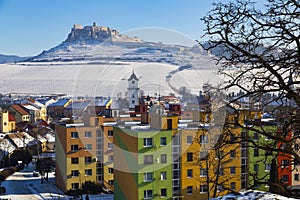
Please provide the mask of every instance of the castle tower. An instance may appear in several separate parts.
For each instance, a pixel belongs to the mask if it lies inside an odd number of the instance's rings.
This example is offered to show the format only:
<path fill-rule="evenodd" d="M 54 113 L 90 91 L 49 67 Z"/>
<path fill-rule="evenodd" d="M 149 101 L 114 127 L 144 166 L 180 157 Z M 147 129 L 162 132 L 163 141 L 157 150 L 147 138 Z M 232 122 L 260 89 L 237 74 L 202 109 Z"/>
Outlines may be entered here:
<path fill-rule="evenodd" d="M 138 83 L 139 79 L 136 76 L 134 72 L 135 71 L 133 71 L 129 79 L 128 80 L 128 88 L 129 104 L 129 109 L 134 109 L 136 105 L 140 104 L 139 103 L 138 96 L 139 92 Z"/>

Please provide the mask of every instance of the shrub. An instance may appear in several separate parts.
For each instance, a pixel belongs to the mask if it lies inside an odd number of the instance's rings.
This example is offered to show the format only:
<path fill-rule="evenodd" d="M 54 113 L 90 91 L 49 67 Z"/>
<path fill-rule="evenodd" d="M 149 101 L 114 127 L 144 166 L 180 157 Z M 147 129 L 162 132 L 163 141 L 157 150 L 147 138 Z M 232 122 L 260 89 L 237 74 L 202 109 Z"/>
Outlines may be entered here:
<path fill-rule="evenodd" d="M 98 194 L 102 192 L 103 192 L 103 190 L 101 184 L 89 181 L 86 181 L 83 185 L 83 189 L 84 193 L 94 194 Z"/>

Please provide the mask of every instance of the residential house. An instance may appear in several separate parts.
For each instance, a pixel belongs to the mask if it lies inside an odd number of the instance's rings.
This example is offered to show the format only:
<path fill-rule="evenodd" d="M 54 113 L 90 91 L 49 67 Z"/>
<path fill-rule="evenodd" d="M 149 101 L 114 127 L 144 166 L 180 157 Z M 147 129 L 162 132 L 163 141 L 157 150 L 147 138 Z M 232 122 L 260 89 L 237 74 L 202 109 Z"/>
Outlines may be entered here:
<path fill-rule="evenodd" d="M 58 120 L 62 118 L 67 117 L 64 111 L 67 106 L 71 104 L 72 100 L 70 99 L 59 99 L 59 100 L 49 105 L 48 104 L 47 111 L 48 115 L 52 118 L 56 120 Z"/>
<path fill-rule="evenodd" d="M 16 123 L 23 122 L 30 122 L 31 120 L 30 115 L 31 114 L 27 112 L 27 111 L 22 105 L 18 104 L 14 104 L 9 107 L 9 112 L 12 114 L 16 121 Z"/>

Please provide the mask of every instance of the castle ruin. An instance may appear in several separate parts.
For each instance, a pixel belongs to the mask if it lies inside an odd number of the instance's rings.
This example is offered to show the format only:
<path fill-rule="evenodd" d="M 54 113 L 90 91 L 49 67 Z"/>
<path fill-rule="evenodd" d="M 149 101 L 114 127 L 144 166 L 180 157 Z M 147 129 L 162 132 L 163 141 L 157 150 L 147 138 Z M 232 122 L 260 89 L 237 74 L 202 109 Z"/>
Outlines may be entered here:
<path fill-rule="evenodd" d="M 122 39 L 122 40 L 126 40 L 126 42 L 138 42 L 142 41 L 138 38 L 129 38 L 128 36 L 122 35 L 116 30 L 108 27 L 102 26 L 98 26 L 95 21 L 92 26 L 83 26 L 79 24 L 74 24 L 70 34 L 69 34 L 67 39 L 66 42 L 78 41 L 93 40 L 99 41 L 101 42 L 106 40 L 115 41 Z"/>

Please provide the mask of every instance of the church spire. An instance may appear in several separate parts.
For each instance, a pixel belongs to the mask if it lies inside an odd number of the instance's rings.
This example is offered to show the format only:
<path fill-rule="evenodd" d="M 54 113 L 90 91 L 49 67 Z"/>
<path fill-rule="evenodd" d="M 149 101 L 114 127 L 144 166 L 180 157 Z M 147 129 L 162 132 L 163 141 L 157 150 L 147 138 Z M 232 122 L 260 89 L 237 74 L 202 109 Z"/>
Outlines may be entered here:
<path fill-rule="evenodd" d="M 129 79 L 127 80 L 129 81 L 133 80 L 133 79 L 137 81 L 139 81 L 139 80 L 135 74 L 133 69 L 132 72 L 132 73 Z"/>

